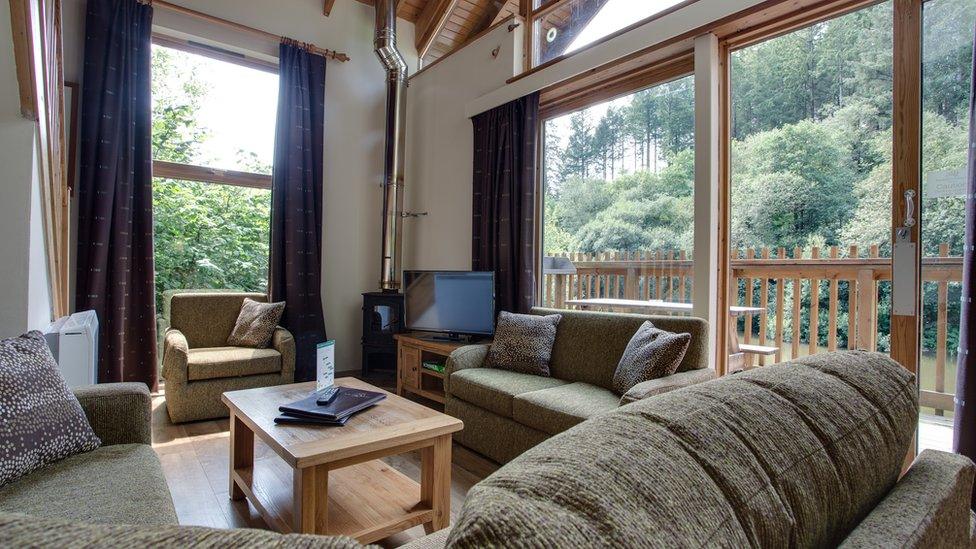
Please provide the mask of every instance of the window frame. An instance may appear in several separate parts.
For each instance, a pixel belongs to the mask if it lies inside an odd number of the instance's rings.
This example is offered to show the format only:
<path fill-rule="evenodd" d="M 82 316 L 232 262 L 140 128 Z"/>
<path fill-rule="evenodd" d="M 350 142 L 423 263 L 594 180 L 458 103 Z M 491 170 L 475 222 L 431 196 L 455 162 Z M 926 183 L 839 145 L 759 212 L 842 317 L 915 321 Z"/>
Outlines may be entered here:
<path fill-rule="evenodd" d="M 179 163 L 154 159 L 152 163 L 152 177 L 204 183 L 225 185 L 268 190 L 272 190 L 272 176 L 266 174 L 215 168 L 200 165 Z M 187 40 L 175 38 L 154 31 L 152 35 L 152 44 L 206 57 L 220 61 L 263 71 L 278 75 L 279 71 L 277 64 L 221 48 Z"/>

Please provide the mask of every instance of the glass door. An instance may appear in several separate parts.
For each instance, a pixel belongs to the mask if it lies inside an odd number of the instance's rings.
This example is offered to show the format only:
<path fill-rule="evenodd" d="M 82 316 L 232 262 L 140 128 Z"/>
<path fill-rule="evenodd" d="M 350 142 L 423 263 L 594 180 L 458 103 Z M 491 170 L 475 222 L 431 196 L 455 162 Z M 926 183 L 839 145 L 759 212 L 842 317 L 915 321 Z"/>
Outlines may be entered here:
<path fill-rule="evenodd" d="M 955 388 L 959 322 L 960 287 L 965 224 L 965 205 L 969 120 L 969 103 L 973 57 L 973 30 L 976 25 L 976 3 L 971 0 L 929 0 L 922 5 L 921 134 L 921 253 L 922 257 L 921 280 L 921 356 L 919 366 L 920 406 L 919 447 L 951 451 L 953 400 Z"/>

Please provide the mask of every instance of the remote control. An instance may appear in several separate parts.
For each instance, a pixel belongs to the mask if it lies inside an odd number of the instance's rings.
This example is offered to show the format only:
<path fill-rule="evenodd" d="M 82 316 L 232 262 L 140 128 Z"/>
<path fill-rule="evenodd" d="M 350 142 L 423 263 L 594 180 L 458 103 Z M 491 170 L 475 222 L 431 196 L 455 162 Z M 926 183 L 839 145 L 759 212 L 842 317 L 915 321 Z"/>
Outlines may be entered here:
<path fill-rule="evenodd" d="M 338 395 L 340 391 L 340 387 L 332 386 L 321 391 L 317 400 L 316 403 L 321 406 L 327 405 Z"/>

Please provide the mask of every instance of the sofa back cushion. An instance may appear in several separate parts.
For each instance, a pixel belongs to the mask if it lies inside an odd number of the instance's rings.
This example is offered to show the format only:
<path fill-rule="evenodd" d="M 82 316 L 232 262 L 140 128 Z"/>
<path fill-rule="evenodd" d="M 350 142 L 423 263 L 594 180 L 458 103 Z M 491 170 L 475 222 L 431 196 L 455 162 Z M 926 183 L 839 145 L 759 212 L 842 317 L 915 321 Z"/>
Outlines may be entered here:
<path fill-rule="evenodd" d="M 172 296 L 170 326 L 184 334 L 191 349 L 196 348 L 222 347 L 227 345 L 227 340 L 238 320 L 245 297 L 260 302 L 267 302 L 266 294 L 240 292 L 234 293 L 226 292 L 218 293 L 183 293 Z"/>
<path fill-rule="evenodd" d="M 639 401 L 589 420 L 530 449 L 470 490 L 449 540 L 448 547 L 519 546 L 586 546 L 596 539 L 612 539 L 615 546 L 647 546 L 649 538 L 658 546 L 835 546 L 870 512 L 895 484 L 917 422 L 917 397 L 913 376 L 884 355 L 854 351 L 807 358 L 796 362 L 754 370 Z"/>
<path fill-rule="evenodd" d="M 707 322 L 699 318 L 659 316 L 534 308 L 531 313 L 540 315 L 559 314 L 563 316 L 558 326 L 550 364 L 550 375 L 563 380 L 588 383 L 612 390 L 614 373 L 627 346 L 631 339 L 644 322 L 649 320 L 659 329 L 675 333 L 690 333 L 691 342 L 678 368 L 678 372 L 708 367 L 707 358 Z"/>

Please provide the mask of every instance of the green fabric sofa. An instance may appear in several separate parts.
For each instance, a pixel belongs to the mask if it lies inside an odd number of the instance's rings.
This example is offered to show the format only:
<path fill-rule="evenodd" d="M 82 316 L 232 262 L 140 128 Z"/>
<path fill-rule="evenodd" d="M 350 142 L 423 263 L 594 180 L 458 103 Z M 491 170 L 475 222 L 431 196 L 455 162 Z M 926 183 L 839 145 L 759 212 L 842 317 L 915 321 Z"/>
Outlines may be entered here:
<path fill-rule="evenodd" d="M 969 506 L 976 467 L 967 457 L 928 450 L 920 454 L 905 476 L 898 478 L 917 425 L 918 401 L 915 377 L 884 355 L 853 351 L 808 357 L 792 363 L 758 369 L 635 402 L 589 420 L 543 442 L 519 456 L 470 490 L 452 530 L 423 539 L 416 547 L 669 547 L 976 547 Z"/>
<path fill-rule="evenodd" d="M 559 314 L 563 317 L 558 326 L 550 366 L 551 378 L 482 367 L 488 352 L 488 345 L 465 346 L 453 352 L 447 362 L 445 374 L 446 413 L 464 421 L 465 429 L 454 436 L 457 442 L 498 463 L 506 463 L 533 446 L 588 419 L 615 409 L 620 405 L 713 379 L 716 373 L 707 366 L 707 321 L 695 318 L 558 310 L 535 308 L 533 314 Z M 640 325 L 648 319 L 663 330 L 690 333 L 693 338 L 677 374 L 639 384 L 622 397 L 612 391 L 613 374 L 627 344 Z"/>

